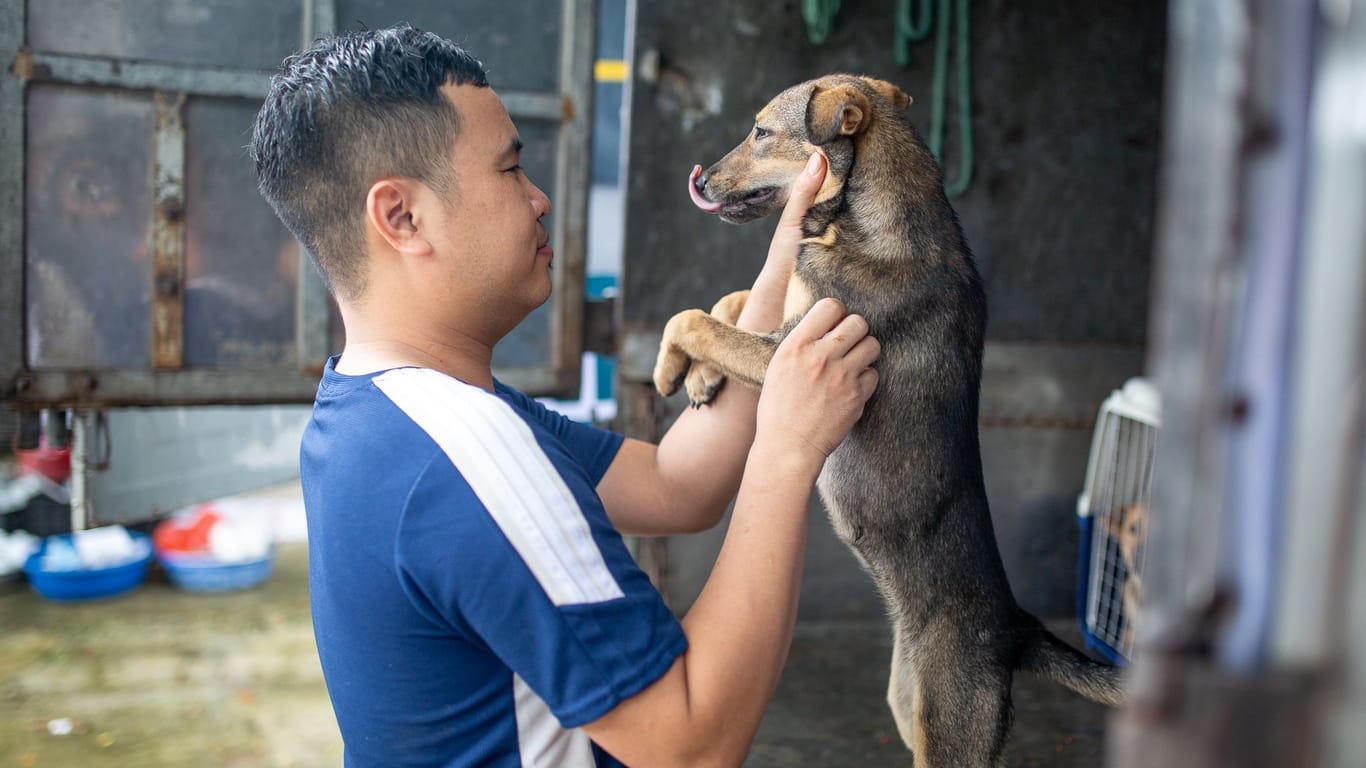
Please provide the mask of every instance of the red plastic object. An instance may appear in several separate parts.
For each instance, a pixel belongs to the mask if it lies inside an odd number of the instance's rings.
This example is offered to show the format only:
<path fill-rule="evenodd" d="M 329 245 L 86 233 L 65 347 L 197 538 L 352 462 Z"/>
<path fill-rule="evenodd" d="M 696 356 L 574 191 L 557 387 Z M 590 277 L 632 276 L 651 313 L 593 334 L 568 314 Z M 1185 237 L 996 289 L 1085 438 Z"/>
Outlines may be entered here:
<path fill-rule="evenodd" d="M 71 473 L 70 456 L 70 447 L 54 448 L 48 446 L 45 434 L 40 439 L 38 448 L 25 450 L 15 449 L 14 451 L 20 470 L 42 475 L 55 483 L 61 484 L 67 480 Z"/>
<path fill-rule="evenodd" d="M 198 552 L 207 550 L 209 531 L 220 519 L 219 514 L 210 506 L 198 508 L 191 517 L 182 519 L 168 519 L 158 524 L 153 534 L 154 548 L 159 552 Z"/>

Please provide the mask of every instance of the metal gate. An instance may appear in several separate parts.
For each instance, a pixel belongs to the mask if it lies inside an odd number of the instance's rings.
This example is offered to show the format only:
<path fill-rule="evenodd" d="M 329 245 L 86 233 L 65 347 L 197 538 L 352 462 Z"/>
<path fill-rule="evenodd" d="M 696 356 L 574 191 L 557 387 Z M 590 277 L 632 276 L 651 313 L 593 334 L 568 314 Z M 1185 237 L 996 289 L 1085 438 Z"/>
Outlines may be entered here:
<path fill-rule="evenodd" d="M 592 0 L 567 0 L 555 5 L 534 2 L 419 0 L 110 0 L 96 4 L 76 0 L 0 1 L 0 204 L 8 214 L 0 219 L 0 399 L 24 411 L 53 406 L 84 409 L 123 406 L 310 402 L 326 355 L 341 350 L 341 328 L 324 286 L 298 245 L 258 194 L 246 150 L 252 121 L 280 59 L 321 33 L 407 21 L 461 43 L 482 60 L 527 145 L 522 164 L 552 196 L 551 229 L 557 254 L 553 298 L 498 347 L 493 361 L 499 378 L 534 395 L 570 395 L 578 385 L 582 339 L 594 21 Z"/>

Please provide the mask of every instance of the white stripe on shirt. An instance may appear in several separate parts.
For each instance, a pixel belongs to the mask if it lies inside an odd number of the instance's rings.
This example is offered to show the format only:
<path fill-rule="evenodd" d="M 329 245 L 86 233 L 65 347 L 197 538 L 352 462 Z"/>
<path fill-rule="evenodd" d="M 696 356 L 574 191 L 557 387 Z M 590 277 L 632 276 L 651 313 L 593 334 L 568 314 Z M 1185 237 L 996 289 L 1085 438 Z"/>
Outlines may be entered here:
<path fill-rule="evenodd" d="M 428 369 L 401 368 L 376 376 L 374 384 L 437 443 L 456 467 L 556 606 L 604 602 L 624 595 L 604 561 L 576 499 L 530 429 L 514 409 L 493 394 Z"/>
<path fill-rule="evenodd" d="M 519 752 L 523 768 L 594 768 L 595 764 L 590 740 L 583 730 L 578 728 L 567 730 L 561 727 L 543 700 L 518 676 L 514 674 L 513 680 Z"/>

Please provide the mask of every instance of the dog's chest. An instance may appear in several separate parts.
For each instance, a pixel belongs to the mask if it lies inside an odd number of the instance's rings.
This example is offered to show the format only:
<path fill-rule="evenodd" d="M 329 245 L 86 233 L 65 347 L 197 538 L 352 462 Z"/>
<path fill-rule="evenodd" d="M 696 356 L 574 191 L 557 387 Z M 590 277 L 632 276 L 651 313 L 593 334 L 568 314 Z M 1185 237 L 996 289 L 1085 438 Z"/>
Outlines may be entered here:
<path fill-rule="evenodd" d="M 789 282 L 785 297 L 783 315 L 784 324 L 792 324 L 804 316 L 817 299 L 810 286 L 799 272 L 793 275 Z"/>

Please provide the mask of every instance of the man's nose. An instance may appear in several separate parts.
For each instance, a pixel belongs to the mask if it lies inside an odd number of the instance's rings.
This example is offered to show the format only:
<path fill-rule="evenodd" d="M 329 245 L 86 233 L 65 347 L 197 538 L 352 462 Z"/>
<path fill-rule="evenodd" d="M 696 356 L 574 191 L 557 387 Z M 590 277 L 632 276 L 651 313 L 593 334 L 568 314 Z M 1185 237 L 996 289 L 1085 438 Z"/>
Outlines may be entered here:
<path fill-rule="evenodd" d="M 540 188 L 533 185 L 531 199 L 533 210 L 537 213 L 537 218 L 541 218 L 549 214 L 551 207 L 551 203 L 548 197 Z"/>

